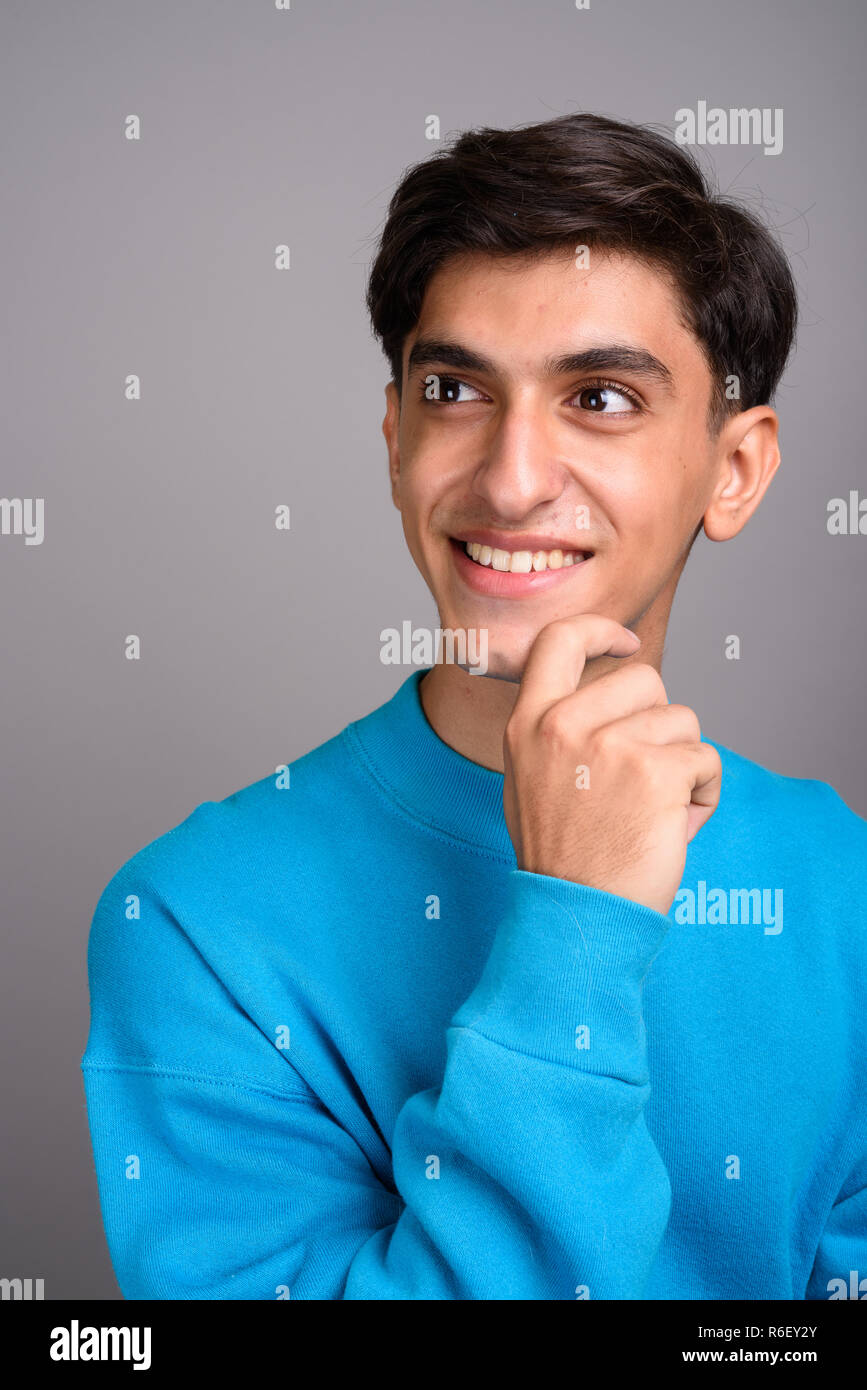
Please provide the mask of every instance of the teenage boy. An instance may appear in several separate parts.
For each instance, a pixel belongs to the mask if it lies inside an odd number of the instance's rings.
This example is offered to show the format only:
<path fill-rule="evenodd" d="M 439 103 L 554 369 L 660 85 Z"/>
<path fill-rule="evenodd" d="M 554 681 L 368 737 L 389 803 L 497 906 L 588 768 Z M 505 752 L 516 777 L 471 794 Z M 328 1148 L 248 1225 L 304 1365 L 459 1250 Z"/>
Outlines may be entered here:
<path fill-rule="evenodd" d="M 797 303 L 788 264 L 771 235 L 744 210 L 713 195 L 688 152 L 649 130 L 581 113 L 514 131 L 476 130 L 409 172 L 395 192 L 369 282 L 368 307 L 392 369 L 384 423 L 393 492 L 411 555 L 434 596 L 443 629 L 485 636 L 488 669 L 444 663 L 410 673 L 390 701 L 280 772 L 195 812 L 123 865 L 100 897 L 89 941 L 92 1025 L 82 1064 L 104 1224 L 119 1285 L 128 1299 L 829 1299 L 867 1288 L 865 825 L 825 783 L 782 777 L 702 737 L 696 712 L 669 702 L 659 673 L 670 604 L 697 532 L 719 542 L 737 534 L 758 507 L 780 462 L 773 397 L 793 340 Z"/>

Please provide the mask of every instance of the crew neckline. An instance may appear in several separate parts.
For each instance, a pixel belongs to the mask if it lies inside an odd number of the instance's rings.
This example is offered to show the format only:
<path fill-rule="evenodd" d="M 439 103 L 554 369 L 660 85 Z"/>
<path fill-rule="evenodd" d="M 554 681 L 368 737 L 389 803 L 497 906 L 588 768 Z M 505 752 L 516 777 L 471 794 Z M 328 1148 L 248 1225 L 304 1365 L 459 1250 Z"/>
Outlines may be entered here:
<path fill-rule="evenodd" d="M 494 854 L 515 865 L 515 855 L 503 812 L 503 774 L 471 761 L 444 742 L 429 723 L 422 704 L 420 682 L 432 667 L 413 670 L 390 699 L 366 716 L 349 724 L 343 732 L 388 796 L 414 820 L 457 841 Z"/>

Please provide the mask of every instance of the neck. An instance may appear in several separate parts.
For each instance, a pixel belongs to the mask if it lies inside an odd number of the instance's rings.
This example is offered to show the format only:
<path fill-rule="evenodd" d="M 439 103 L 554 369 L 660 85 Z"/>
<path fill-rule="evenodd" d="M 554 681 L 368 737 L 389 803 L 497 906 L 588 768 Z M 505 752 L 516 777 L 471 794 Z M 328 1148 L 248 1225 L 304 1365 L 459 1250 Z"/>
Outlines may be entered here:
<path fill-rule="evenodd" d="M 467 759 L 499 773 L 504 773 L 503 736 L 520 688 L 518 682 L 471 674 L 456 665 L 440 664 L 433 667 L 421 680 L 419 689 L 423 708 L 428 722 L 441 740 Z M 668 614 L 668 605 L 663 613 L 648 611 L 638 620 L 628 624 L 641 639 L 642 644 L 634 656 L 623 658 L 602 657 L 587 663 L 579 683 L 579 689 L 634 660 L 654 666 L 660 672 Z"/>

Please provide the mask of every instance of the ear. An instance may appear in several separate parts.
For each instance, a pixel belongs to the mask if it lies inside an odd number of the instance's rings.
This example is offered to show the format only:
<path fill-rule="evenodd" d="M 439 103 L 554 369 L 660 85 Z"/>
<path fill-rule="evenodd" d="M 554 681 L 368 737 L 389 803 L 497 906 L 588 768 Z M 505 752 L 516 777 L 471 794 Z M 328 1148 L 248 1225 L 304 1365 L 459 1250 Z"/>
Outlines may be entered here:
<path fill-rule="evenodd" d="M 400 511 L 400 470 L 399 437 L 400 403 L 394 381 L 390 380 L 385 388 L 386 402 L 386 413 L 381 427 L 387 444 L 389 471 L 392 499 L 396 508 Z"/>
<path fill-rule="evenodd" d="M 778 445 L 778 416 L 770 406 L 762 405 L 738 414 L 724 425 L 718 441 L 719 463 L 718 480 L 703 519 L 704 532 L 712 541 L 725 541 L 739 533 L 758 507 L 780 463 L 780 453 Z"/>

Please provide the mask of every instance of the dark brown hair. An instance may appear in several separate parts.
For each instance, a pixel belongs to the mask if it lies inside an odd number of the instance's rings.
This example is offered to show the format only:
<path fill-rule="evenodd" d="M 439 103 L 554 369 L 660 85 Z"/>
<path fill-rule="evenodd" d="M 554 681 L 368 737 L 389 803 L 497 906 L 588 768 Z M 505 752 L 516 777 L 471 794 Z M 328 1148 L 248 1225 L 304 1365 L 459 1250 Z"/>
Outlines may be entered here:
<path fill-rule="evenodd" d="M 678 291 L 684 320 L 702 346 L 713 378 L 709 427 L 715 434 L 729 414 L 770 402 L 783 371 L 794 337 L 797 318 L 796 290 L 788 262 L 775 237 L 754 214 L 713 193 L 694 155 L 653 129 L 585 112 L 513 129 L 485 128 L 464 132 L 451 144 L 408 170 L 393 193 L 369 278 L 366 301 L 375 335 L 379 338 L 399 394 L 402 386 L 403 343 L 418 320 L 428 280 L 449 256 L 471 251 L 499 255 L 542 255 L 561 247 L 585 244 L 632 254 L 669 272 Z M 727 400 L 724 386 L 729 375 L 738 379 L 740 399 Z"/>

